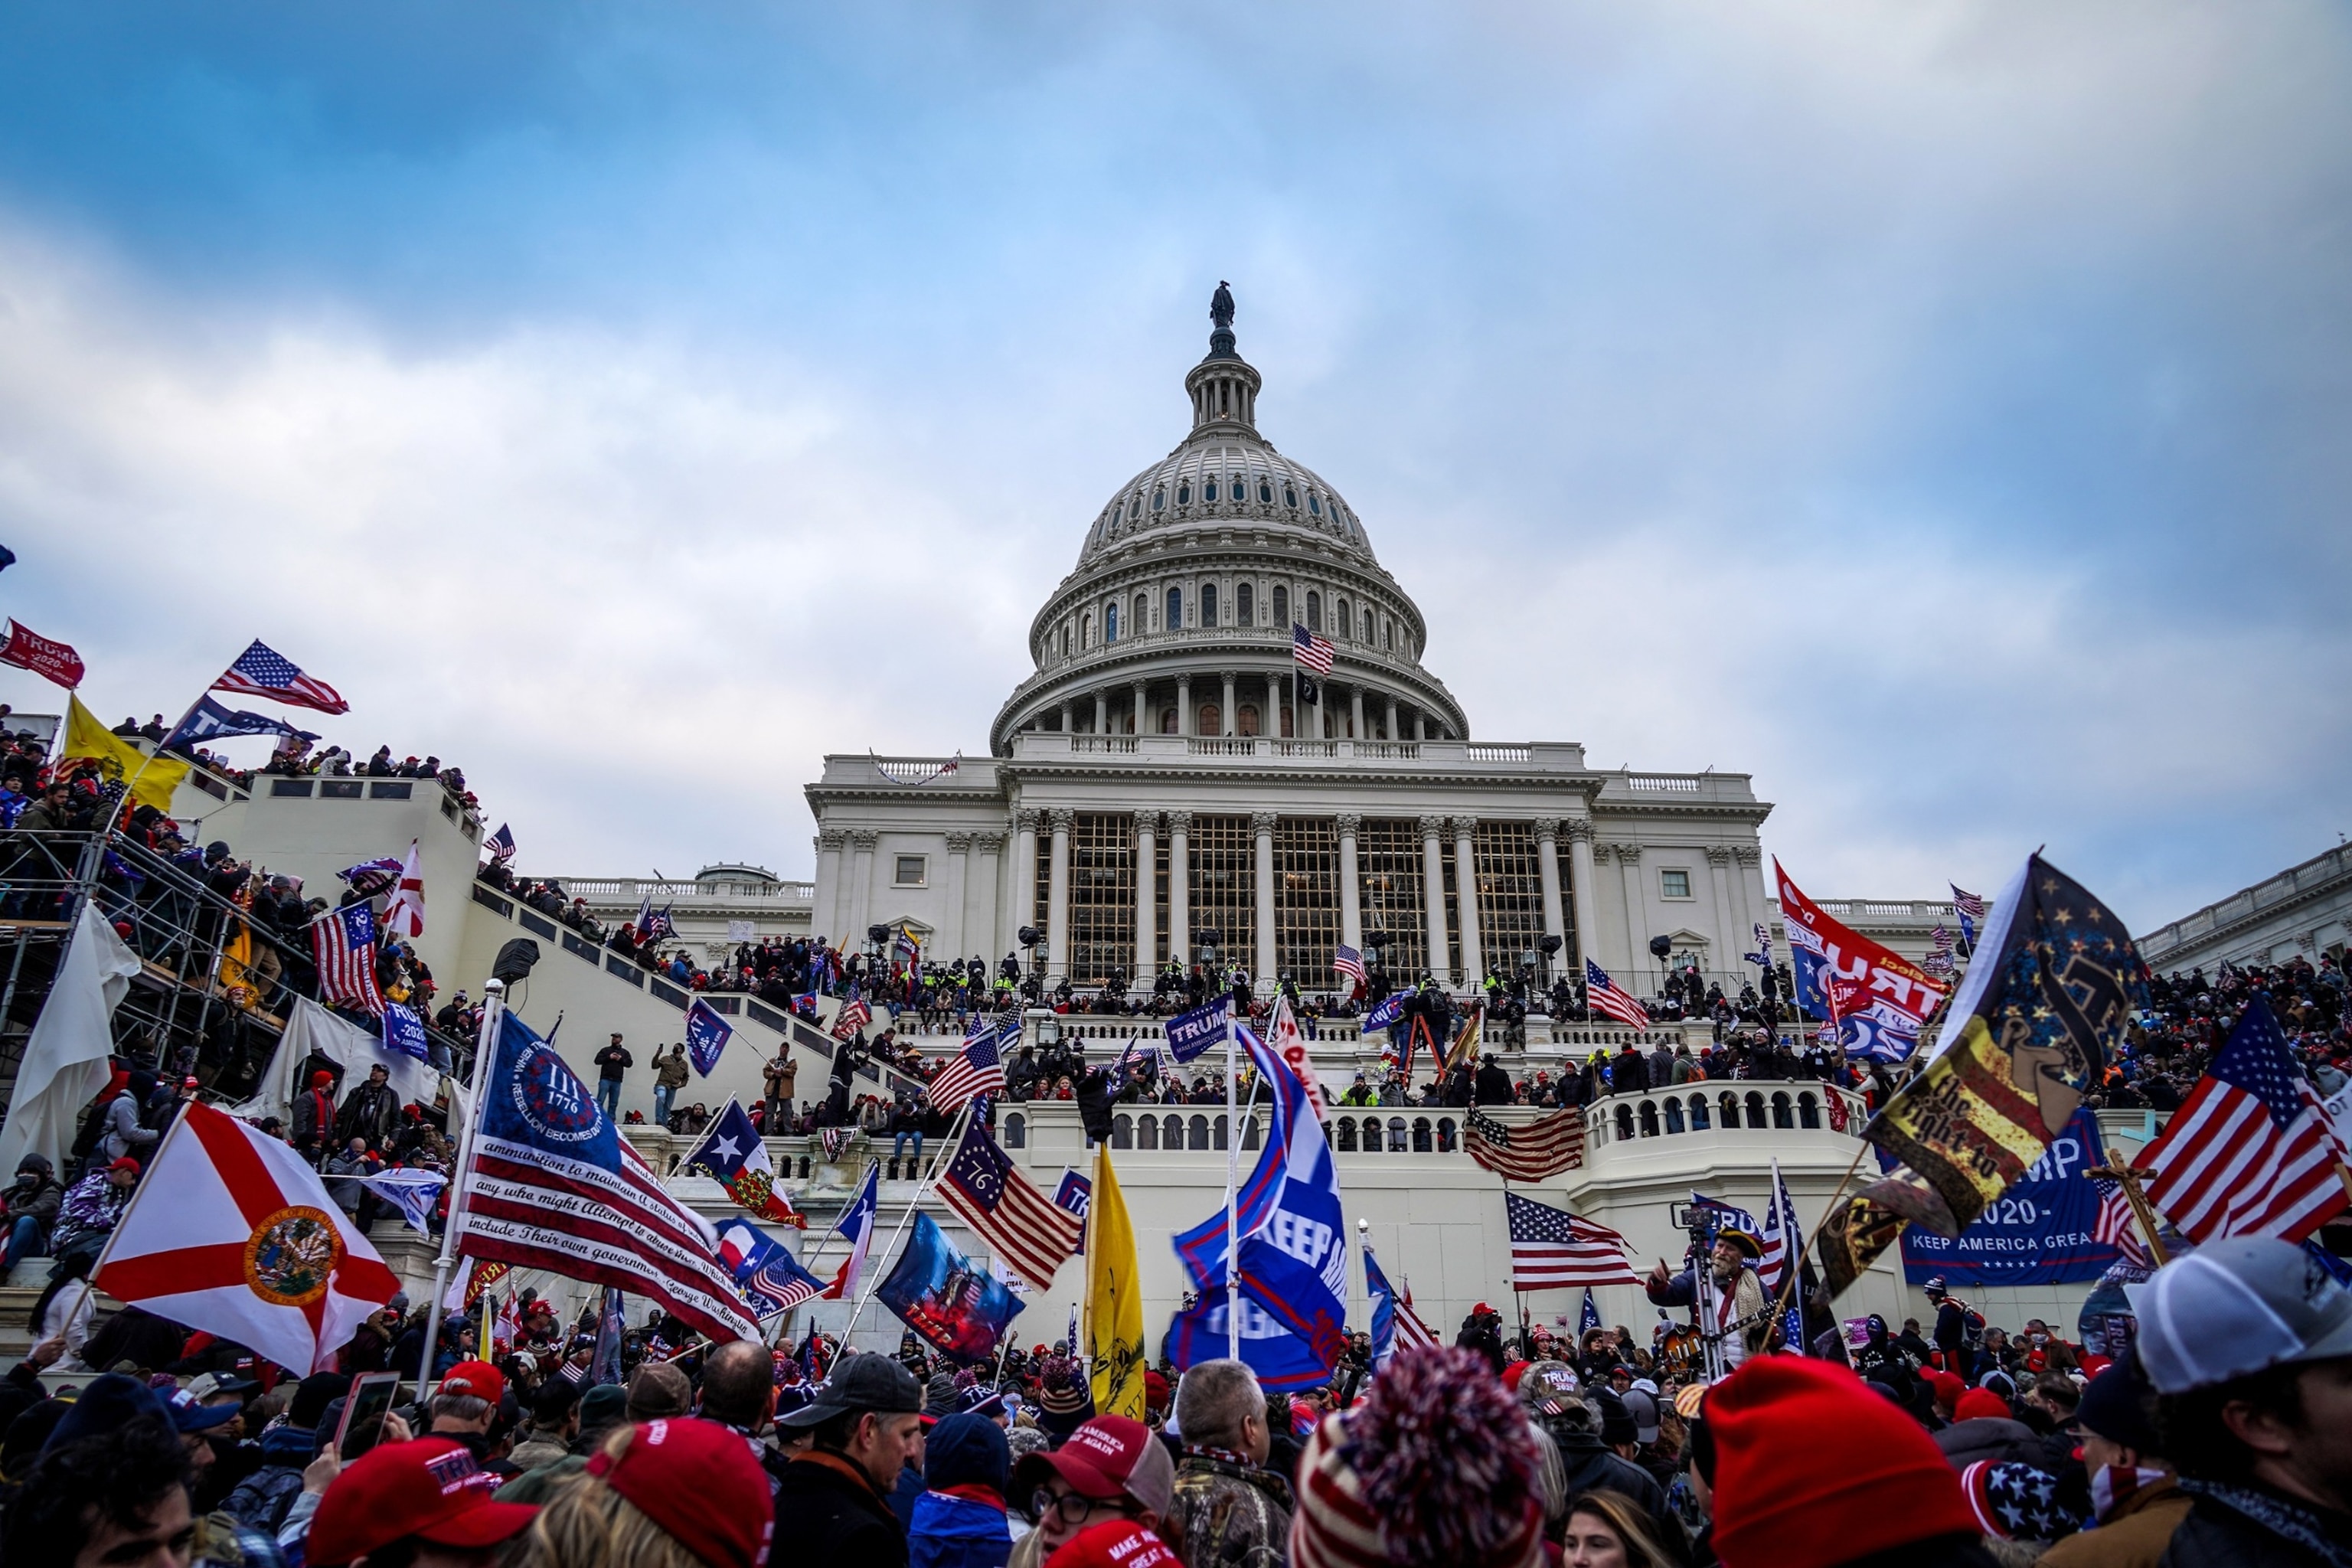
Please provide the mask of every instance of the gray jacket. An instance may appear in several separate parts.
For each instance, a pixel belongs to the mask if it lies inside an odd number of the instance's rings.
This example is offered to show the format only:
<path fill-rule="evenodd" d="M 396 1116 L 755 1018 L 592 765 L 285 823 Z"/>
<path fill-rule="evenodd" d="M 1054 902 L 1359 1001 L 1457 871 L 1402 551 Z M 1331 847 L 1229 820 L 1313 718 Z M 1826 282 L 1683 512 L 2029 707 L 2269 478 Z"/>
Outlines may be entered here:
<path fill-rule="evenodd" d="M 110 1102 L 105 1120 L 101 1146 L 109 1162 L 118 1159 L 157 1142 L 160 1134 L 141 1126 L 136 1107 L 128 1094 L 121 1094 Z"/>

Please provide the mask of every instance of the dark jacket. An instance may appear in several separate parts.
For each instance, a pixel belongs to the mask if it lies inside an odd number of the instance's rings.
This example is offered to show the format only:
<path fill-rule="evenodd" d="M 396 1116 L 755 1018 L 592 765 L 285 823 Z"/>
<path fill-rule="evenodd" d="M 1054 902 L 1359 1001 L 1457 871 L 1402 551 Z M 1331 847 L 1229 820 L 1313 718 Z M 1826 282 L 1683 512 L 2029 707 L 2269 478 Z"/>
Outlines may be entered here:
<path fill-rule="evenodd" d="M 366 1139 L 372 1149 L 382 1151 L 388 1142 L 399 1117 L 400 1098 L 388 1082 L 381 1086 L 366 1080 L 349 1092 L 336 1118 L 335 1128 L 337 1142 L 346 1143 L 353 1135 Z"/>
<path fill-rule="evenodd" d="M 1560 1457 L 1566 1479 L 1565 1495 L 1571 1499 L 1588 1490 L 1612 1490 L 1631 1500 L 1650 1521 L 1654 1537 L 1661 1542 L 1677 1543 L 1686 1538 L 1667 1506 L 1665 1492 L 1649 1472 L 1604 1446 L 1598 1433 L 1553 1430 L 1551 1434 Z"/>
<path fill-rule="evenodd" d="M 1475 1103 L 1482 1105 L 1512 1103 L 1514 1091 L 1508 1073 L 1497 1065 L 1488 1065 L 1479 1068 L 1475 1079 Z"/>
<path fill-rule="evenodd" d="M 2195 1498 L 2188 1516 L 2174 1534 L 2160 1562 L 2160 1568 L 2326 1568 L 2352 1554 L 2352 1516 L 2317 1509 L 2253 1485 L 2228 1486 L 2184 1479 L 2179 1485 Z M 2336 1556 L 2323 1555 L 2323 1546 L 2333 1547 Z"/>
<path fill-rule="evenodd" d="M 229 1493 L 222 1507 L 248 1527 L 274 1537 L 283 1524 L 294 1500 L 303 1490 L 303 1470 L 315 1456 L 313 1430 L 289 1426 L 265 1431 L 260 1442 L 261 1465 Z"/>
<path fill-rule="evenodd" d="M 790 1543 L 794 1560 L 837 1568 L 907 1568 L 908 1552 L 905 1532 L 886 1498 L 845 1462 L 830 1455 L 812 1454 L 787 1465 L 776 1496 L 776 1540 Z"/>

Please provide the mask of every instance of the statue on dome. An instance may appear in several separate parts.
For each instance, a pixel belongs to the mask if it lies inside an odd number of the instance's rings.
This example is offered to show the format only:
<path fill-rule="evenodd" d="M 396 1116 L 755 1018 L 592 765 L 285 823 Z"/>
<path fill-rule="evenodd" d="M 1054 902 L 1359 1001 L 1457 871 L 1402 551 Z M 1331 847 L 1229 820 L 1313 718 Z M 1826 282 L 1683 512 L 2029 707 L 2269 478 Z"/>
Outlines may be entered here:
<path fill-rule="evenodd" d="M 1221 280 L 1213 297 L 1210 312 L 1213 327 L 1219 331 L 1231 331 L 1235 313 L 1235 304 L 1227 281 Z"/>

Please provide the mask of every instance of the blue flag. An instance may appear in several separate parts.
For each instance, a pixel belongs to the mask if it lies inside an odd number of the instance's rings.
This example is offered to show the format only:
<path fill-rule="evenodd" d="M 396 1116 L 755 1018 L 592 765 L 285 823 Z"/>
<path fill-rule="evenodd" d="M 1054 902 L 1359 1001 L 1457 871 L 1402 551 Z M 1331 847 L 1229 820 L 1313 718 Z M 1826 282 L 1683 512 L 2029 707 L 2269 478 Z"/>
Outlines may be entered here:
<path fill-rule="evenodd" d="M 1391 1027 L 1402 1019 L 1404 1005 L 1412 994 L 1408 992 L 1400 991 L 1392 993 L 1366 1014 L 1362 1020 L 1360 1032 L 1365 1034 Z"/>
<path fill-rule="evenodd" d="M 993 1356 L 1007 1324 L 1024 1308 L 1005 1286 L 955 1248 L 930 1216 L 918 1210 L 904 1253 L 877 1291 L 877 1297 L 919 1338 L 953 1361 L 975 1365 Z"/>
<path fill-rule="evenodd" d="M 1581 1344 L 1582 1335 L 1591 1330 L 1603 1327 L 1603 1321 L 1592 1288 L 1588 1286 L 1585 1291 L 1579 1321 L 1579 1340 Z"/>
<path fill-rule="evenodd" d="M 690 1061 L 698 1075 L 707 1078 L 714 1069 L 731 1037 L 732 1026 L 706 999 L 698 996 L 688 1008 L 685 1021 L 686 1039 Z"/>
<path fill-rule="evenodd" d="M 824 1285 L 803 1267 L 787 1247 L 743 1220 L 732 1220 L 719 1231 L 719 1258 L 730 1268 L 755 1317 L 764 1321 L 819 1295 Z"/>
<path fill-rule="evenodd" d="M 1179 1015 L 1166 1021 L 1165 1035 L 1172 1059 L 1185 1064 L 1202 1056 L 1211 1046 L 1223 1042 L 1230 1016 L 1228 1002 L 1223 997 L 1208 1005 Z"/>
<path fill-rule="evenodd" d="M 1306 1341 L 1292 1333 L 1244 1297 L 1241 1306 L 1239 1342 L 1242 1360 L 1252 1369 L 1263 1388 L 1270 1392 L 1295 1392 L 1318 1387 L 1328 1381 L 1331 1367 Z M 1181 1372 L 1204 1361 L 1224 1358 L 1229 1347 L 1224 1292 L 1221 1289 L 1204 1291 L 1193 1308 L 1175 1313 L 1162 1343 L 1163 1355 Z"/>
<path fill-rule="evenodd" d="M 623 1168 L 617 1131 L 596 1105 L 593 1094 L 551 1046 L 541 1040 L 511 1012 L 502 1014 L 499 1037 L 483 1099 L 482 1135 L 579 1161 L 616 1173 Z"/>
<path fill-rule="evenodd" d="M 258 734 L 294 736 L 306 741 L 315 741 L 320 737 L 278 719 L 243 710 L 232 710 L 207 696 L 201 699 L 159 746 L 160 751 L 205 740 Z"/>
<path fill-rule="evenodd" d="M 1362 1248 L 1367 1292 L 1371 1303 L 1370 1342 L 1373 1368 L 1378 1370 L 1385 1367 L 1395 1354 L 1397 1296 L 1378 1263 L 1371 1247 L 1367 1243 Z"/>
<path fill-rule="evenodd" d="M 383 1042 L 387 1050 L 407 1056 L 418 1061 L 428 1061 L 430 1054 L 424 1022 L 415 1010 L 403 1004 L 387 1003 L 383 1021 Z"/>

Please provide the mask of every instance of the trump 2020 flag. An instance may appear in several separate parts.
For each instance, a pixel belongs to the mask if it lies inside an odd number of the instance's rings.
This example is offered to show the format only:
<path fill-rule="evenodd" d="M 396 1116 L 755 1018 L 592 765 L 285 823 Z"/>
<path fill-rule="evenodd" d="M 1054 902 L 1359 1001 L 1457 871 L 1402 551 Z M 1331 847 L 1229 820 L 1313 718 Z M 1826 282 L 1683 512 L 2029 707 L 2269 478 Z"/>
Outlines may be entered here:
<path fill-rule="evenodd" d="M 352 1226 L 296 1151 L 198 1101 L 183 1110 L 116 1227 L 92 1277 L 100 1289 L 164 1318 L 250 1347 L 273 1363 L 305 1373 L 329 1366 L 359 1326 L 397 1293 L 400 1282 L 365 1237 Z"/>
<path fill-rule="evenodd" d="M 385 1047 L 421 1062 L 428 1060 L 430 1055 L 425 1026 L 417 1012 L 404 1004 L 387 1003 L 383 1021 L 383 1040 Z"/>
<path fill-rule="evenodd" d="M 706 999 L 697 997 L 688 1008 L 685 1020 L 686 1040 L 689 1060 L 699 1076 L 707 1078 L 714 1069 L 731 1037 L 732 1027 Z"/>
<path fill-rule="evenodd" d="M 916 1335 L 952 1360 L 971 1365 L 993 1356 L 1004 1330 L 1024 1305 L 984 1268 L 976 1268 L 927 1215 L 918 1211 L 904 1253 L 877 1291 L 877 1299 L 902 1320 Z"/>

